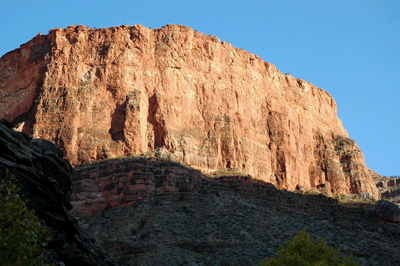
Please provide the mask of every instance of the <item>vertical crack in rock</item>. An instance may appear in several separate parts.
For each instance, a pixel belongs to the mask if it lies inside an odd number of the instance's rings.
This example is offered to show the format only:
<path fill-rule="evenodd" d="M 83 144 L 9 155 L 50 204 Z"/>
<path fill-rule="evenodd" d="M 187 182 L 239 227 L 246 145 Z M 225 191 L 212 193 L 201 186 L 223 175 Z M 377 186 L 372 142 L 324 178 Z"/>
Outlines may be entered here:
<path fill-rule="evenodd" d="M 109 132 L 111 135 L 112 140 L 116 141 L 116 142 L 120 141 L 125 142 L 124 130 L 125 126 L 126 112 L 126 102 L 122 103 L 124 104 L 117 103 L 113 112 L 111 116 L 111 126 Z"/>
<path fill-rule="evenodd" d="M 149 132 L 149 141 L 148 145 L 151 150 L 159 147 L 163 147 L 164 145 L 165 125 L 165 121 L 161 119 L 162 115 L 161 113 L 160 106 L 162 100 L 159 94 L 156 93 L 148 99 L 148 104 L 149 108 L 147 121 L 150 125 Z"/>

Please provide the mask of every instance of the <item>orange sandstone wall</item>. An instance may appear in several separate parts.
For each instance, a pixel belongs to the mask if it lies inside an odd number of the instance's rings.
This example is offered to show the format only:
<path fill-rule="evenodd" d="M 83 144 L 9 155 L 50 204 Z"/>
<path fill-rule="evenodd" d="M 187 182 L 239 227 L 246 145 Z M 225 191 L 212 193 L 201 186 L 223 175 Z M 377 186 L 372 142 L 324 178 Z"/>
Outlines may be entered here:
<path fill-rule="evenodd" d="M 43 138 L 54 142 L 64 150 L 65 157 L 74 165 L 90 162 L 97 159 L 143 153 L 163 146 L 177 159 L 207 173 L 211 173 L 226 168 L 236 168 L 259 179 L 290 190 L 300 186 L 306 189 L 319 186 L 326 186 L 334 193 L 367 193 L 370 197 L 379 198 L 378 193 L 366 166 L 361 152 L 354 141 L 349 138 L 338 117 L 335 102 L 328 93 L 303 80 L 284 75 L 271 64 L 252 54 L 221 41 L 217 37 L 204 35 L 185 26 L 169 25 L 154 30 L 137 25 L 95 29 L 79 26 L 52 29 L 47 36 L 38 36 L 20 48 L 3 56 L 0 61 L 0 117 L 19 123 L 19 129 L 36 138 Z"/>

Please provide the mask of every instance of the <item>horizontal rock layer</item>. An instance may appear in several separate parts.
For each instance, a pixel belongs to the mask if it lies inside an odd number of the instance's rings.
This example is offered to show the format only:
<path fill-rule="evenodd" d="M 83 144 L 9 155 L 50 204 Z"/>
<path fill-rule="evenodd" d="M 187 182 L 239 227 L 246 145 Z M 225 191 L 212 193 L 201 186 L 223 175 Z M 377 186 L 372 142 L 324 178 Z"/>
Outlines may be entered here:
<path fill-rule="evenodd" d="M 73 208 L 71 212 L 75 215 L 90 215 L 114 208 L 127 207 L 145 202 L 151 202 L 162 199 L 180 200 L 197 197 L 206 193 L 218 193 L 222 191 L 236 191 L 248 197 L 255 197 L 273 199 L 282 194 L 282 190 L 279 190 L 271 184 L 251 177 L 232 172 L 227 172 L 219 176 L 212 176 L 206 175 L 195 169 L 187 167 L 175 162 L 158 158 L 126 158 L 120 159 L 106 160 L 75 169 L 72 178 L 72 192 L 71 196 Z M 319 199 L 350 207 L 362 207 L 364 203 L 355 203 L 347 204 L 320 194 Z M 292 206 L 302 207 L 295 202 L 291 202 Z M 306 190 L 298 194 L 310 194 Z"/>
<path fill-rule="evenodd" d="M 354 141 L 350 140 L 337 115 L 335 102 L 328 93 L 307 82 L 279 72 L 273 65 L 250 53 L 237 48 L 212 36 L 208 36 L 184 26 L 168 25 L 160 29 L 152 30 L 139 25 L 92 29 L 82 26 L 72 26 L 65 29 L 56 28 L 47 35 L 39 35 L 19 49 L 5 54 L 0 61 L 0 116 L 20 123 L 19 130 L 55 143 L 63 149 L 65 157 L 74 165 L 85 163 L 100 159 L 144 153 L 158 147 L 165 147 L 177 159 L 205 172 L 210 173 L 227 168 L 234 168 L 282 188 L 293 190 L 298 186 L 308 188 L 325 186 L 333 193 L 368 193 L 369 197 L 379 198 L 378 193 L 365 165 L 363 156 Z"/>
<path fill-rule="evenodd" d="M 93 214 L 109 208 L 122 206 L 127 207 L 144 202 L 150 202 L 156 199 L 164 198 L 175 199 L 192 198 L 207 191 L 218 191 L 222 189 L 240 191 L 246 194 L 250 193 L 254 195 L 273 197 L 278 191 L 274 186 L 269 183 L 254 179 L 249 176 L 222 176 L 216 179 L 208 178 L 198 170 L 186 167 L 178 163 L 169 161 L 158 161 L 141 158 L 134 159 L 114 160 L 108 160 L 76 169 L 72 178 L 72 194 L 73 214 L 82 215 Z"/>

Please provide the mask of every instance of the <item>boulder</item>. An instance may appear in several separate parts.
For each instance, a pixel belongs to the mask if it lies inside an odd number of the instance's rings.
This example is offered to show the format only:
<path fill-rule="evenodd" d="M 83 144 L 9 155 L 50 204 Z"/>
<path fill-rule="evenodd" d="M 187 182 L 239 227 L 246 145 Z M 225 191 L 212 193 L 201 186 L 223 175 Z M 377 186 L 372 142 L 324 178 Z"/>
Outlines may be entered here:
<path fill-rule="evenodd" d="M 385 200 L 380 200 L 375 210 L 375 213 L 380 216 L 386 219 L 398 222 L 400 222 L 400 207 L 395 204 L 389 201 Z"/>

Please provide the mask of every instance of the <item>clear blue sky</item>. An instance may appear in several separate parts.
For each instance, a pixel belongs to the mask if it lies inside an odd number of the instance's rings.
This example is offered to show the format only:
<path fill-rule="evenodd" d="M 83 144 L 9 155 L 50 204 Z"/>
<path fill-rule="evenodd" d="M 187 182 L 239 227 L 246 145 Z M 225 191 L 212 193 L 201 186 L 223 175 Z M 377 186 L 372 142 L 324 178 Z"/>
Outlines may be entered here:
<path fill-rule="evenodd" d="M 339 116 L 352 139 L 356 140 L 365 157 L 367 166 L 382 175 L 400 175 L 400 0 L 372 1 L 368 0 L 304 1 L 227 1 L 223 0 L 183 1 L 107 1 L 103 0 L 91 1 L 39 1 L 0 0 L 0 56 L 28 41 L 38 33 L 47 34 L 50 29 L 77 24 L 100 28 L 121 25 L 125 23 L 129 25 L 140 24 L 148 27 L 159 28 L 167 24 L 182 24 L 204 33 L 213 35 L 238 47 L 251 52 L 276 66 L 280 71 L 305 80 L 329 92 L 337 103 Z"/>

